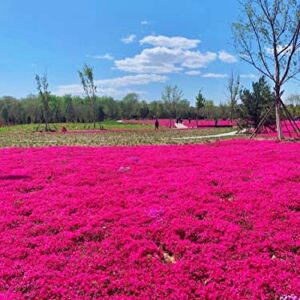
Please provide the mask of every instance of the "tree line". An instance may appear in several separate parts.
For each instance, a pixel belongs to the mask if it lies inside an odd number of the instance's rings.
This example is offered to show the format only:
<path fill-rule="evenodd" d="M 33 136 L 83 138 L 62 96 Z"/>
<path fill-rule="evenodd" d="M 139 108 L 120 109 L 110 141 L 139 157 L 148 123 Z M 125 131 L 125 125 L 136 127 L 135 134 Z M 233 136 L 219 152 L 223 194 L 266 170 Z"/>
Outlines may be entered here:
<path fill-rule="evenodd" d="M 213 101 L 206 98 L 201 89 L 195 97 L 195 105 L 191 105 L 190 101 L 185 99 L 182 91 L 176 86 L 166 86 L 162 92 L 161 99 L 154 101 L 148 102 L 139 98 L 138 94 L 132 93 L 128 94 L 121 100 L 114 99 L 113 97 L 100 97 L 96 95 L 96 89 L 86 81 L 84 83 L 90 89 L 86 96 L 75 96 L 69 95 L 59 96 L 51 94 L 48 90 L 48 85 L 47 78 L 43 76 L 36 76 L 38 95 L 30 95 L 24 98 L 18 99 L 8 96 L 0 97 L 0 120 L 1 124 L 59 123 L 71 122 L 88 123 L 101 122 L 105 120 L 132 119 L 152 119 L 156 118 L 173 119 L 179 118 L 184 119 L 201 119 L 226 120 L 234 120 L 238 119 L 245 125 L 252 125 L 256 127 L 265 112 L 274 101 L 274 95 L 265 77 L 261 77 L 257 82 L 253 82 L 251 89 L 246 89 L 240 86 L 239 77 L 233 75 L 229 78 L 227 88 L 228 92 L 227 101 L 216 105 Z M 300 118 L 300 95 L 291 95 L 286 102 L 291 113 L 295 119 Z M 271 115 L 269 119 L 270 122 L 275 118 Z M 84 75 L 82 72 L 82 79 L 84 82 Z"/>

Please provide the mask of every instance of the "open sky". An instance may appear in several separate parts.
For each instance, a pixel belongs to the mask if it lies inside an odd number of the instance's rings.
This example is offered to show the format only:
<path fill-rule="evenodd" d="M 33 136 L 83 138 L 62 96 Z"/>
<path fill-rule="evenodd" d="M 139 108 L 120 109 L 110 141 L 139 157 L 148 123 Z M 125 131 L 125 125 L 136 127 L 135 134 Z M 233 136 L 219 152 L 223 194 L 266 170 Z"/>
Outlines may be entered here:
<path fill-rule="evenodd" d="M 226 86 L 229 74 L 233 72 L 240 74 L 243 85 L 248 87 L 259 74 L 252 68 L 238 58 L 233 47 L 231 25 L 239 14 L 239 5 L 237 0 L 126 0 L 53 0 L 49 1 L 27 0 L 0 0 L 0 96 L 7 95 L 22 97 L 35 92 L 34 74 L 47 72 L 51 92 L 59 95 L 67 93 L 82 95 L 77 71 L 86 63 L 94 67 L 98 87 L 99 95 L 109 95 L 121 99 L 127 92 L 138 92 L 143 99 L 149 100 L 160 99 L 161 91 L 166 84 L 176 84 L 183 90 L 185 97 L 193 103 L 197 92 L 201 87 L 206 97 L 213 100 L 217 103 L 226 101 Z M 288 86 L 288 92 L 293 92 L 299 87 L 299 83 Z"/>

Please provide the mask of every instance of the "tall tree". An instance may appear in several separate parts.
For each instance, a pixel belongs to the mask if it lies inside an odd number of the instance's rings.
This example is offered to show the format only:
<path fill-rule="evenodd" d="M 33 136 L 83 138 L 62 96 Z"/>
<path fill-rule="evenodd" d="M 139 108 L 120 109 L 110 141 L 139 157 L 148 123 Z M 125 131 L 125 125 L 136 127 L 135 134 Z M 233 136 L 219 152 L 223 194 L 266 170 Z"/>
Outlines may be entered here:
<path fill-rule="evenodd" d="M 242 14 L 237 22 L 233 24 L 233 30 L 235 39 L 236 47 L 242 59 L 250 64 L 272 81 L 274 85 L 275 98 L 276 124 L 279 141 L 283 138 L 281 123 L 281 110 L 283 103 L 281 99 L 283 92 L 283 87 L 285 83 L 299 74 L 300 70 L 300 54 L 298 50 L 300 47 L 300 8 L 298 0 L 242 0 Z"/>
<path fill-rule="evenodd" d="M 240 77 L 238 74 L 236 77 L 232 71 L 230 78 L 229 76 L 227 87 L 229 94 L 229 101 L 230 113 L 230 117 L 231 123 L 232 123 L 235 116 L 237 104 L 240 88 Z"/>
<path fill-rule="evenodd" d="M 196 104 L 197 114 L 196 125 L 198 128 L 198 118 L 199 120 L 201 110 L 205 107 L 206 101 L 205 97 L 203 95 L 202 90 L 199 90 L 199 91 L 196 97 Z"/>
<path fill-rule="evenodd" d="M 78 72 L 81 82 L 83 88 L 87 98 L 90 104 L 91 109 L 93 118 L 93 125 L 95 129 L 96 127 L 97 113 L 96 98 L 97 88 L 94 81 L 94 75 L 93 68 L 85 64 L 82 70 L 83 71 L 78 71 Z"/>
<path fill-rule="evenodd" d="M 257 82 L 252 83 L 252 91 L 245 89 L 241 92 L 240 98 L 241 98 L 240 114 L 241 118 L 251 122 L 256 128 L 267 109 L 272 105 L 274 97 L 270 87 L 266 81 L 265 77 L 261 77 Z"/>
<path fill-rule="evenodd" d="M 169 116 L 170 122 L 170 126 L 171 128 L 172 119 L 173 117 L 177 118 L 178 116 L 178 105 L 182 99 L 183 98 L 183 94 L 182 90 L 179 89 L 177 85 L 173 86 L 167 85 L 164 89 L 161 96 L 166 110 Z"/>
<path fill-rule="evenodd" d="M 36 82 L 37 89 L 39 93 L 42 103 L 42 111 L 43 118 L 45 122 L 45 130 L 48 131 L 50 130 L 49 125 L 50 111 L 49 104 L 50 92 L 48 89 L 49 84 L 48 83 L 47 75 L 45 74 L 42 76 L 40 76 L 36 74 L 35 78 Z"/>

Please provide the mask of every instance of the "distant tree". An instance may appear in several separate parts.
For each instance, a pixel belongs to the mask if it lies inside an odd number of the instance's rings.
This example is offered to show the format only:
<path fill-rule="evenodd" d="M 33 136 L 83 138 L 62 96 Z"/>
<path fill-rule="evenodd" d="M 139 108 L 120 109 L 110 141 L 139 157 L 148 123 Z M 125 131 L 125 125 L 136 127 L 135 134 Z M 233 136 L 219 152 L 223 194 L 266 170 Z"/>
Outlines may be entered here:
<path fill-rule="evenodd" d="M 90 105 L 92 113 L 93 125 L 95 129 L 96 127 L 97 113 L 96 98 L 97 88 L 94 81 L 94 75 L 93 68 L 85 64 L 82 70 L 78 72 L 81 82 L 83 88 Z"/>
<path fill-rule="evenodd" d="M 64 116 L 67 122 L 73 122 L 75 119 L 75 112 L 73 104 L 73 101 L 71 95 L 65 95 L 63 98 L 64 104 L 64 108 L 65 108 L 64 112 Z"/>
<path fill-rule="evenodd" d="M 235 119 L 236 113 L 237 104 L 240 88 L 240 77 L 238 74 L 236 77 L 232 71 L 230 78 L 229 76 L 227 87 L 229 95 L 229 100 L 230 114 L 230 118 L 232 124 L 234 117 Z"/>
<path fill-rule="evenodd" d="M 49 84 L 48 83 L 47 75 L 45 74 L 42 76 L 40 76 L 36 74 L 35 78 L 38 92 L 42 102 L 42 114 L 45 124 L 45 130 L 48 131 L 50 130 L 49 125 L 50 113 L 49 104 L 50 92 L 48 89 Z"/>
<path fill-rule="evenodd" d="M 229 106 L 226 104 L 221 102 L 219 105 L 219 109 L 220 119 L 221 117 L 224 121 L 225 120 L 229 119 L 231 115 L 231 111 Z M 236 109 L 237 111 L 237 106 Z"/>
<path fill-rule="evenodd" d="M 203 90 L 199 90 L 199 91 L 196 97 L 196 101 L 197 117 L 197 128 L 198 126 L 198 120 L 201 116 L 200 117 L 201 109 L 202 111 L 205 106 L 206 102 L 205 96 L 204 98 L 202 91 Z"/>
<path fill-rule="evenodd" d="M 139 116 L 143 119 L 147 118 L 149 115 L 150 110 L 149 109 L 147 102 L 143 101 L 140 103 L 139 112 Z"/>
<path fill-rule="evenodd" d="M 215 106 L 213 101 L 211 100 L 207 100 L 205 101 L 204 112 L 204 117 L 207 119 L 213 119 L 215 120 L 217 114 L 216 111 L 216 106 Z"/>
<path fill-rule="evenodd" d="M 300 116 L 300 94 L 292 94 L 287 98 L 286 102 L 291 113 L 294 118 L 299 118 Z"/>
<path fill-rule="evenodd" d="M 105 114 L 103 109 L 102 106 L 99 106 L 98 109 L 97 119 L 99 122 L 103 122 L 105 118 Z"/>
<path fill-rule="evenodd" d="M 241 92 L 240 97 L 242 103 L 240 107 L 240 114 L 241 118 L 252 123 L 256 128 L 266 110 L 273 102 L 274 96 L 271 91 L 271 89 L 266 80 L 265 77 L 261 77 L 258 81 L 252 84 L 252 91 L 245 89 Z"/>
<path fill-rule="evenodd" d="M 283 138 L 281 126 L 281 109 L 283 105 L 281 100 L 284 84 L 299 74 L 300 70 L 300 55 L 299 51 L 300 45 L 300 8 L 298 0 L 241 0 L 242 10 L 242 14 L 238 21 L 232 25 L 237 49 L 242 59 L 252 65 L 260 72 L 274 83 L 275 100 L 276 122 L 277 132 L 279 141 Z"/>
<path fill-rule="evenodd" d="M 122 99 L 121 104 L 122 112 L 125 118 L 128 119 L 135 119 L 139 117 L 139 96 L 135 93 L 129 93 Z"/>
<path fill-rule="evenodd" d="M 170 128 L 172 125 L 171 126 L 172 121 L 172 118 L 177 118 L 178 116 L 178 105 L 182 99 L 183 97 L 183 92 L 176 85 L 174 86 L 167 85 L 164 89 L 161 96 L 165 109 L 166 110 L 170 120 Z"/>
<path fill-rule="evenodd" d="M 120 118 L 121 110 L 120 106 L 120 102 L 115 100 L 111 97 L 101 97 L 100 102 L 103 108 L 104 113 L 107 118 L 111 120 L 117 119 Z"/>
<path fill-rule="evenodd" d="M 3 107 L 1 111 L 1 117 L 3 120 L 6 125 L 9 121 L 9 114 L 8 109 L 7 107 Z"/>

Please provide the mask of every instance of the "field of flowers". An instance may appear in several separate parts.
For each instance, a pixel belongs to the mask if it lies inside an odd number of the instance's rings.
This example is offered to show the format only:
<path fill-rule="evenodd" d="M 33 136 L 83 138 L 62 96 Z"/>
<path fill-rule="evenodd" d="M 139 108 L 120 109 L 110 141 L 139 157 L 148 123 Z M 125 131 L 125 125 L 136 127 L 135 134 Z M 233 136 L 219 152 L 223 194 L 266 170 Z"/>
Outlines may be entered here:
<path fill-rule="evenodd" d="M 95 148 L 87 147 L 13 148 L 0 150 L 0 299 L 244 299 L 300 299 L 300 143 L 278 143 L 271 141 L 234 140 L 199 145 L 177 146 L 110 147 Z"/>

